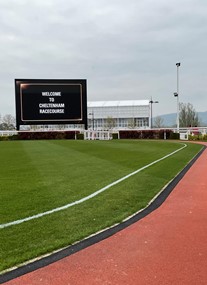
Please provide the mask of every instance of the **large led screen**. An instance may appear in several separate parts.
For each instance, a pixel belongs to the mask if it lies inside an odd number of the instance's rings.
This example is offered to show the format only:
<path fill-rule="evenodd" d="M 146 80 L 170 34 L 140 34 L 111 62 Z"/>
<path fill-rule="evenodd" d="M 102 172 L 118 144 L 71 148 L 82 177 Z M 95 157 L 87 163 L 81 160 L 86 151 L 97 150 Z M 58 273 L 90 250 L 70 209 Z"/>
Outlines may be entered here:
<path fill-rule="evenodd" d="M 16 103 L 16 109 L 17 125 L 44 124 L 83 124 L 87 125 L 87 107 L 86 84 L 86 80 L 81 79 L 69 80 L 43 80 L 31 79 L 33 80 L 25 79 L 15 79 Z"/>

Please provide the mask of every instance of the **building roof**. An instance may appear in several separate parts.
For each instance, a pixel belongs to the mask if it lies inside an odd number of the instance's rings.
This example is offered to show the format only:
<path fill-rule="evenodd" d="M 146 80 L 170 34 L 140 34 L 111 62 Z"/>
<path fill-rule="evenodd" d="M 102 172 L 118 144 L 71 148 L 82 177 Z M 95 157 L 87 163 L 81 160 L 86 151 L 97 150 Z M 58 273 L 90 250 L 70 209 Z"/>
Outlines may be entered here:
<path fill-rule="evenodd" d="M 110 107 L 127 106 L 144 106 L 149 105 L 149 100 L 121 100 L 119 101 L 88 101 L 87 106 L 90 107 Z"/>

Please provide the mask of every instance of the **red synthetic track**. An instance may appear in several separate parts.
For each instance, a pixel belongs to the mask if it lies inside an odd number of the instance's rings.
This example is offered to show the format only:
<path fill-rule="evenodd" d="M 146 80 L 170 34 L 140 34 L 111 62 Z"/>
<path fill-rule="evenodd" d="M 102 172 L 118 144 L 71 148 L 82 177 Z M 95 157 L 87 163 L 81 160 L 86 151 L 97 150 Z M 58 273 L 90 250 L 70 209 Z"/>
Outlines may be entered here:
<path fill-rule="evenodd" d="M 50 265 L 10 281 L 4 284 L 11 285 L 82 285 L 105 284 L 122 285 L 157 284 L 162 285 L 175 284 L 190 285 L 207 284 L 207 148 L 201 156 L 177 185 L 174 190 L 164 203 L 156 210 L 141 220 L 109 238 Z"/>

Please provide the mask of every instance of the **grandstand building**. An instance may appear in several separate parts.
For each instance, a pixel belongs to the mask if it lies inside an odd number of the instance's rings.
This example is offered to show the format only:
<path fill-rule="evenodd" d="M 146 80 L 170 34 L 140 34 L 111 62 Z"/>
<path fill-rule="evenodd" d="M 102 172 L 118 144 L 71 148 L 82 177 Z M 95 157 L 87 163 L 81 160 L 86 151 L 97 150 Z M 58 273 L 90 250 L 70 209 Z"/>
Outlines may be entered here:
<path fill-rule="evenodd" d="M 151 122 L 150 113 L 151 115 L 150 106 L 150 100 L 124 100 L 122 101 L 100 101 L 88 102 L 87 106 L 88 114 L 88 129 L 95 130 L 100 130 L 121 129 L 145 129 L 151 127 Z"/>

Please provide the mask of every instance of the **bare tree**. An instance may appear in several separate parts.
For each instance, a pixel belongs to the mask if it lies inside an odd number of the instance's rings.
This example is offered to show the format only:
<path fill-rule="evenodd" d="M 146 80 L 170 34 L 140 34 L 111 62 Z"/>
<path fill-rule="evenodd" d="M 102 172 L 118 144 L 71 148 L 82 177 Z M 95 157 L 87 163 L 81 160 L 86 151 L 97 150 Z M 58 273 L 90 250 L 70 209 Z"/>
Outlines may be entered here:
<path fill-rule="evenodd" d="M 3 130 L 14 130 L 15 128 L 15 119 L 11 114 L 8 114 L 4 115 L 2 118 L 1 116 L 0 125 L 0 129 Z"/>
<path fill-rule="evenodd" d="M 157 128 L 161 128 L 164 127 L 164 119 L 162 117 L 158 116 L 154 118 L 153 127 Z"/>
<path fill-rule="evenodd" d="M 128 119 L 128 128 L 134 129 L 136 126 L 134 118 L 130 118 L 132 119 Z"/>
<path fill-rule="evenodd" d="M 180 107 L 179 118 L 180 127 L 195 127 L 200 125 L 200 123 L 197 112 L 195 110 L 192 104 L 188 103 L 180 103 Z"/>
<path fill-rule="evenodd" d="M 106 120 L 106 124 L 105 127 L 110 130 L 111 129 L 113 129 L 115 127 L 116 123 L 115 122 L 115 118 L 108 116 Z"/>

